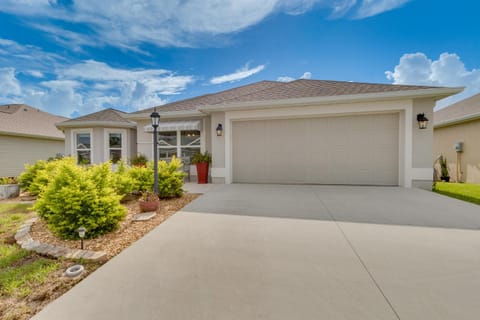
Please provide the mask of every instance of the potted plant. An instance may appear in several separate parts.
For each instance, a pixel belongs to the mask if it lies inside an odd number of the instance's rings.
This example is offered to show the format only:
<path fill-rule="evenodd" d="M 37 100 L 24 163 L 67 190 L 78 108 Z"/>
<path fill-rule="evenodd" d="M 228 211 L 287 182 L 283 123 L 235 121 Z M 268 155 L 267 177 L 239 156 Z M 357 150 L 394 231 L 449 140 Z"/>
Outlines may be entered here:
<path fill-rule="evenodd" d="M 155 193 L 147 191 L 148 192 L 143 192 L 139 200 L 139 205 L 141 212 L 145 212 L 156 211 L 159 207 L 160 201 L 159 197 Z"/>
<path fill-rule="evenodd" d="M 441 176 L 441 178 L 440 176 L 441 181 L 449 182 L 450 178 L 449 173 L 447 159 L 442 155 L 440 158 Z"/>
<path fill-rule="evenodd" d="M 212 160 L 211 155 L 207 152 L 203 153 L 199 152 L 197 152 L 190 159 L 191 163 L 196 165 L 198 181 L 198 184 L 204 184 L 208 183 L 208 174 L 209 164 L 210 164 Z"/>
<path fill-rule="evenodd" d="M 4 177 L 0 178 L 0 199 L 5 198 L 9 198 L 16 197 L 19 195 L 20 189 L 17 179 L 14 177 Z"/>
<path fill-rule="evenodd" d="M 147 157 L 143 154 L 138 154 L 137 156 L 131 159 L 131 163 L 133 166 L 140 167 L 146 167 L 146 165 L 148 161 Z"/>

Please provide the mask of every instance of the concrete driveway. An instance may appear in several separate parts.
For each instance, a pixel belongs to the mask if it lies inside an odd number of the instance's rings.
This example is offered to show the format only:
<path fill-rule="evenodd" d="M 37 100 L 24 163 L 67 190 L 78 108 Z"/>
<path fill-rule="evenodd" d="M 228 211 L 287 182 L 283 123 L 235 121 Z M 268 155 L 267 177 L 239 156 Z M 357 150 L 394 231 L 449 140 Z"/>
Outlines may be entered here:
<path fill-rule="evenodd" d="M 136 319 L 370 319 L 476 319 L 480 313 L 480 305 L 477 300 L 480 280 L 480 207 L 417 189 L 332 186 L 226 185 L 218 185 L 172 217 L 47 307 L 32 319 Z"/>

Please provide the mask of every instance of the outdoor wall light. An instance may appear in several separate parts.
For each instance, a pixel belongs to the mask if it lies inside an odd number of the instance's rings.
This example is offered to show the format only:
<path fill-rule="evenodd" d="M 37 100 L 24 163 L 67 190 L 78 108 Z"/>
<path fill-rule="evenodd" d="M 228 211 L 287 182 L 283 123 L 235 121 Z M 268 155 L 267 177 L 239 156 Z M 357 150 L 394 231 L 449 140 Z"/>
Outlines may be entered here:
<path fill-rule="evenodd" d="M 77 229 L 78 234 L 81 240 L 81 248 L 82 250 L 84 249 L 83 240 L 84 236 L 85 238 L 85 234 L 87 230 L 85 227 L 81 227 Z"/>
<path fill-rule="evenodd" d="M 428 118 L 426 118 L 424 113 L 419 113 L 418 115 L 417 113 L 417 118 L 419 129 L 425 129 L 427 128 L 428 120 L 429 122 Z"/>
<path fill-rule="evenodd" d="M 219 123 L 217 126 L 216 131 L 217 136 L 222 136 L 223 134 L 223 128 L 222 124 Z"/>
<path fill-rule="evenodd" d="M 154 110 L 150 115 L 151 119 L 152 126 L 154 131 L 153 134 L 153 144 L 154 166 L 154 185 L 153 190 L 156 195 L 158 195 L 158 151 L 157 130 L 159 125 L 160 117 L 160 116 L 156 111 L 155 107 Z"/>

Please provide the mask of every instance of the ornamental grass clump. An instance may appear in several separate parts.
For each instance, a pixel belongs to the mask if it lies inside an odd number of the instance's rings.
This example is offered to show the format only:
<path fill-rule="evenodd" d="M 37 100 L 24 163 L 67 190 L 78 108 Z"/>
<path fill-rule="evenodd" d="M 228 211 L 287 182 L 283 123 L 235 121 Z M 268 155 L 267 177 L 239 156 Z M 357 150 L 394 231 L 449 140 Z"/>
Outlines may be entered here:
<path fill-rule="evenodd" d="M 59 237 L 65 239 L 78 239 L 78 228 L 85 227 L 88 231 L 85 238 L 94 238 L 114 230 L 118 227 L 118 223 L 125 218 L 126 210 L 120 203 L 121 196 L 115 192 L 113 176 L 109 162 L 88 168 L 76 165 L 72 163 L 65 162 L 60 164 L 55 176 L 51 179 L 45 189 L 39 197 L 35 207 L 40 217 L 44 220 L 51 231 Z"/>

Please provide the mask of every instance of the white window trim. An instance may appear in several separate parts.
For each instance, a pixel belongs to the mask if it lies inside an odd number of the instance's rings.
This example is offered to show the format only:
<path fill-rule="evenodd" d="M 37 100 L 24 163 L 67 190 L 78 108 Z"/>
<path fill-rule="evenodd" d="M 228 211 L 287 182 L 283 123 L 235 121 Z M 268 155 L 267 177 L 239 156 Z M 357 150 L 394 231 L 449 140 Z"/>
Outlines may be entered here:
<path fill-rule="evenodd" d="M 194 130 L 172 130 L 171 132 L 175 131 L 176 133 L 176 145 L 174 146 L 161 146 L 157 145 L 158 149 L 165 149 L 176 148 L 176 154 L 177 158 L 181 158 L 181 151 L 182 147 L 194 149 L 198 149 L 201 153 L 204 148 L 204 138 L 204 134 L 203 130 L 198 130 L 200 133 L 200 145 L 196 146 L 190 146 L 190 147 L 186 145 L 185 146 L 181 144 L 181 132 L 184 131 L 196 131 Z M 158 158 L 161 159 L 165 159 L 163 158 Z"/>
<path fill-rule="evenodd" d="M 127 161 L 128 149 L 127 151 L 128 146 L 127 141 L 127 131 L 124 129 L 104 129 L 104 161 L 109 161 L 110 159 L 109 133 L 110 134 L 112 133 L 117 134 L 121 134 L 121 139 L 122 143 L 121 148 L 121 160 Z"/>
<path fill-rule="evenodd" d="M 89 128 L 91 129 L 80 129 L 72 130 L 71 141 L 71 148 L 74 157 L 77 163 L 78 163 L 77 152 L 78 151 L 76 142 L 77 134 L 85 133 L 89 133 L 90 135 L 90 164 L 93 164 L 94 146 L 94 144 L 93 129 Z"/>

